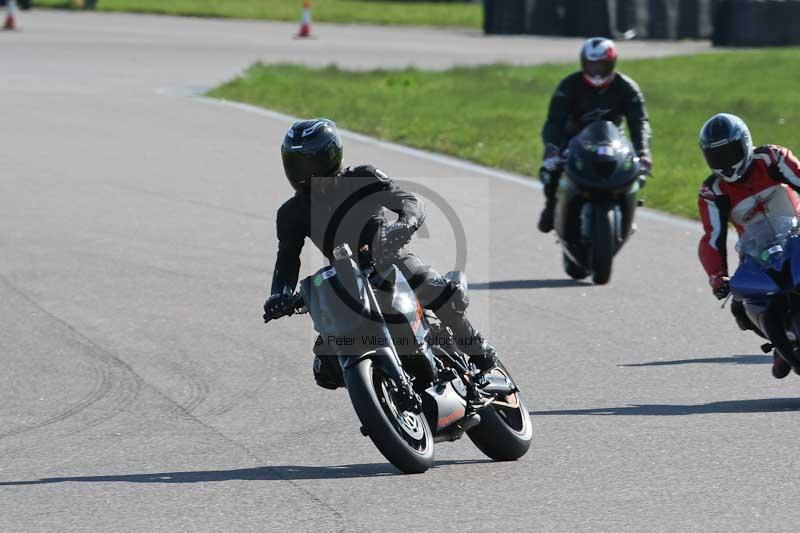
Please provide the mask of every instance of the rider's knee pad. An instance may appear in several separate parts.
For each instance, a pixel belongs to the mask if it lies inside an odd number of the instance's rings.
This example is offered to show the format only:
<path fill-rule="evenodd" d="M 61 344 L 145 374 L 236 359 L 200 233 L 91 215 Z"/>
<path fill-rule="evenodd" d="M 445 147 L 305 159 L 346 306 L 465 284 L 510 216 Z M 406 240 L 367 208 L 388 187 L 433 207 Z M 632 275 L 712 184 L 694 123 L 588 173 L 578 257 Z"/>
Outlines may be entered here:
<path fill-rule="evenodd" d="M 444 277 L 447 280 L 448 288 L 450 295 L 448 303 L 457 314 L 464 314 L 470 303 L 467 287 L 467 278 L 462 272 L 457 271 L 447 273 Z"/>
<path fill-rule="evenodd" d="M 452 281 L 449 282 L 451 293 L 450 305 L 452 306 L 453 310 L 460 314 L 465 314 L 470 302 L 468 293 L 464 286 L 460 283 Z"/>

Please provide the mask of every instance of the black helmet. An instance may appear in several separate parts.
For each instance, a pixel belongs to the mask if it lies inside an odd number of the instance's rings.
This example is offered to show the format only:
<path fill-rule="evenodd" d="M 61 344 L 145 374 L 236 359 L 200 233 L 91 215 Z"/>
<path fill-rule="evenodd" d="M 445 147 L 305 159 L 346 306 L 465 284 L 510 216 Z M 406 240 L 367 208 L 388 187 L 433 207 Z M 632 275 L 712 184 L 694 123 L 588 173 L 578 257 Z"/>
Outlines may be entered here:
<path fill-rule="evenodd" d="M 712 117 L 705 123 L 700 132 L 700 146 L 708 165 L 714 174 L 726 181 L 731 182 L 737 181 L 743 177 L 748 168 L 753 156 L 753 145 L 749 129 L 743 120 L 737 116 L 725 113 L 721 113 Z"/>
<path fill-rule="evenodd" d="M 327 119 L 323 118 L 296 122 L 286 134 L 281 149 L 285 173 L 293 188 L 298 192 L 310 192 L 310 178 L 315 177 L 333 177 L 341 169 L 343 153 L 343 145 L 334 122 Z"/>
<path fill-rule="evenodd" d="M 630 142 L 611 121 L 596 121 L 585 127 L 569 144 L 566 171 L 569 177 L 583 186 L 591 187 L 595 186 L 604 188 L 610 186 L 614 187 L 628 183 L 640 174 L 638 159 Z"/>

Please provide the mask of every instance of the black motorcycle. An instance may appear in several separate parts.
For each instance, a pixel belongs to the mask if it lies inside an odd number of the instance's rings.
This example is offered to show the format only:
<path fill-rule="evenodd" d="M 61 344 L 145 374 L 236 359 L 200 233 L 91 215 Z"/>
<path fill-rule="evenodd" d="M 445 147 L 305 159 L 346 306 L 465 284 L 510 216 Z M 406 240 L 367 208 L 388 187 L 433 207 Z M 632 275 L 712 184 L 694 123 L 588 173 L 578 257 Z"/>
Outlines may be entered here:
<path fill-rule="evenodd" d="M 555 228 L 563 250 L 563 260 L 566 273 L 574 279 L 579 280 L 591 275 L 595 284 L 606 284 L 610 280 L 613 259 L 632 233 L 634 213 L 638 204 L 637 193 L 644 184 L 644 175 L 632 145 L 612 122 L 598 121 L 589 125 L 572 139 L 566 152 L 566 162 L 562 178 L 559 183 L 555 215 Z"/>
<path fill-rule="evenodd" d="M 298 313 L 309 312 L 319 336 L 317 343 L 324 342 L 338 360 L 350 399 L 362 426 L 360 432 L 370 438 L 385 458 L 404 473 L 422 473 L 434 464 L 434 442 L 457 440 L 466 434 L 481 451 L 492 459 L 504 461 L 518 459 L 526 453 L 532 441 L 532 425 L 528 411 L 512 378 L 502 364 L 487 372 L 480 372 L 456 346 L 451 333 L 424 311 L 408 282 L 395 265 L 378 271 L 373 265 L 362 270 L 354 261 L 349 246 L 344 244 L 335 248 L 333 263 L 302 281 L 300 290 L 293 297 L 294 308 Z M 446 276 L 467 286 L 462 273 L 452 272 Z"/>

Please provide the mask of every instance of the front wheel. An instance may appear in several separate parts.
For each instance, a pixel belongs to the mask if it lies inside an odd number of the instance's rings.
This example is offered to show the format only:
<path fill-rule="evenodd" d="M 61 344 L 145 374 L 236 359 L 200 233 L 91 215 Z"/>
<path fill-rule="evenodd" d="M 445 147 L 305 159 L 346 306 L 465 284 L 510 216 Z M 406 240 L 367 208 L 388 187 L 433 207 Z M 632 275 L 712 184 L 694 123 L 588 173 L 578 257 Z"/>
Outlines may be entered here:
<path fill-rule="evenodd" d="M 591 258 L 592 276 L 593 282 L 599 285 L 607 284 L 611 278 L 613 256 L 616 250 L 616 234 L 614 210 L 606 207 L 595 206 L 593 211 L 592 224 Z"/>
<path fill-rule="evenodd" d="M 372 363 L 372 359 L 365 359 L 353 367 L 345 371 L 345 382 L 354 409 L 366 433 L 385 458 L 401 471 L 408 474 L 421 473 L 429 469 L 434 463 L 434 443 L 431 430 L 427 420 L 423 415 L 401 410 L 395 401 L 394 382 Z"/>
<path fill-rule="evenodd" d="M 486 456 L 498 461 L 510 461 L 519 459 L 527 453 L 532 441 L 532 424 L 529 413 L 521 397 L 520 392 L 509 395 L 498 397 L 493 403 L 479 412 L 481 420 L 477 426 L 467 432 L 470 439 Z M 510 378 L 508 372 L 499 361 L 497 367 L 490 372 Z"/>
<path fill-rule="evenodd" d="M 566 252 L 562 252 L 562 257 L 564 269 L 567 274 L 573 279 L 577 281 L 581 280 L 585 278 L 589 275 L 588 271 L 580 265 L 575 262 L 568 256 Z"/>

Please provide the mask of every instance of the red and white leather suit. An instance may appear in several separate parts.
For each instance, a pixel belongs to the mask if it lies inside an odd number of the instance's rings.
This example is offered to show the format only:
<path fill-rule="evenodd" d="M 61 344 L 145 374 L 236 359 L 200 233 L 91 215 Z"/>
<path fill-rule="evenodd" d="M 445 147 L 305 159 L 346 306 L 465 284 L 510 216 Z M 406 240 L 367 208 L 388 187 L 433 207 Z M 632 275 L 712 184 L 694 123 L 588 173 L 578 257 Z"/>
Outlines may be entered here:
<path fill-rule="evenodd" d="M 736 182 L 728 182 L 714 175 L 708 178 L 701 187 L 698 202 L 704 233 L 699 245 L 699 257 L 714 289 L 723 277 L 728 275 L 726 242 L 728 222 L 732 222 L 740 237 L 750 222 L 755 222 L 758 213 L 768 213 L 772 216 L 791 216 L 800 215 L 800 163 L 788 148 L 774 145 L 767 145 L 755 149 L 752 161 L 743 178 Z"/>

